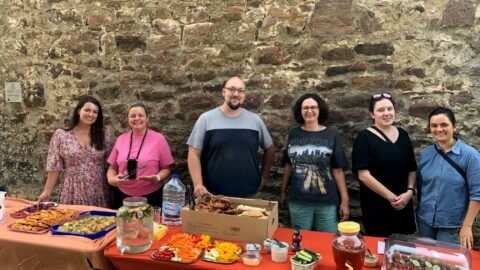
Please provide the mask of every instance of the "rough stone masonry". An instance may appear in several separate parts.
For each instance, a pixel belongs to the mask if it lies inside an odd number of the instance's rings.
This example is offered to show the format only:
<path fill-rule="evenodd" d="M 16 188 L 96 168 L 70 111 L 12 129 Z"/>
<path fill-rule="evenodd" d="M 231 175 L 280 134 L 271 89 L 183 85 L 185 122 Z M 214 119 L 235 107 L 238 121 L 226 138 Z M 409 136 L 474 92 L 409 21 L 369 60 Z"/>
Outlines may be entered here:
<path fill-rule="evenodd" d="M 317 92 L 327 100 L 332 112 L 328 125 L 343 133 L 348 156 L 356 134 L 371 123 L 367 116 L 367 101 L 371 93 L 384 90 L 392 92 L 397 99 L 398 125 L 409 131 L 417 153 L 432 140 L 425 131 L 427 113 L 438 104 L 452 107 L 459 118 L 461 139 L 476 147 L 480 146 L 479 110 L 480 62 L 480 12 L 478 0 L 407 0 L 401 1 L 379 0 L 197 0 L 193 1 L 155 0 L 128 1 L 124 0 L 94 1 L 68 0 L 0 0 L 0 122 L 1 128 L 0 185 L 6 186 L 10 195 L 35 200 L 43 187 L 46 174 L 44 170 L 47 147 L 54 130 L 65 125 L 78 95 L 93 94 L 101 100 L 106 112 L 108 130 L 116 136 L 127 129 L 124 109 L 134 100 L 144 101 L 152 111 L 150 119 L 152 126 L 167 136 L 184 182 L 190 181 L 186 165 L 186 140 L 199 114 L 220 104 L 220 86 L 222 81 L 236 73 L 247 80 L 248 93 L 246 107 L 260 115 L 273 135 L 277 152 L 277 160 L 263 198 L 277 200 L 281 176 L 279 161 L 289 128 L 295 125 L 290 110 L 297 97 L 306 92 Z M 24 102 L 14 103 L 5 101 L 4 82 L 20 82 Z M 353 218 L 359 219 L 358 183 L 348 170 L 347 174 Z M 283 211 L 283 223 L 288 226 L 288 219 Z"/>

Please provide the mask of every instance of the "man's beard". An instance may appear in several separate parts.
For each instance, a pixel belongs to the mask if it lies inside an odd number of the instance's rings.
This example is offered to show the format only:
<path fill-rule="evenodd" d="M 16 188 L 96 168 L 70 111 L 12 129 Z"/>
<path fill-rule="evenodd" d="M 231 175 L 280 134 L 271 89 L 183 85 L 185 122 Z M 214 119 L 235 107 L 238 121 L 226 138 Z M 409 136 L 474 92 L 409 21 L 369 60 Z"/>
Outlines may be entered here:
<path fill-rule="evenodd" d="M 240 102 L 236 105 L 235 105 L 230 101 L 227 102 L 228 107 L 232 110 L 236 110 L 240 108 L 241 107 L 241 103 Z"/>

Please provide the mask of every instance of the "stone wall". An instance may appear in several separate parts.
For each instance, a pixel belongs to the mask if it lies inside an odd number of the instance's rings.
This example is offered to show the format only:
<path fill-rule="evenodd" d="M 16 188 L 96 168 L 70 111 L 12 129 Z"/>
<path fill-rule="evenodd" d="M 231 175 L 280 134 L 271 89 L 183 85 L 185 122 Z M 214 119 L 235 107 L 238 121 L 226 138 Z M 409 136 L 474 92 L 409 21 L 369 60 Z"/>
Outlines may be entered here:
<path fill-rule="evenodd" d="M 127 1 L 123 0 L 96 1 L 64 0 L 0 0 L 0 98 L 1 152 L 0 185 L 6 185 L 10 195 L 34 199 L 43 187 L 45 159 L 49 140 L 54 130 L 65 125 L 77 97 L 84 94 L 96 95 L 105 107 L 108 129 L 116 136 L 127 129 L 124 109 L 134 100 L 144 101 L 152 110 L 151 125 L 164 133 L 168 139 L 183 179 L 189 181 L 186 165 L 186 140 L 199 114 L 221 103 L 220 86 L 222 81 L 235 73 L 247 79 L 248 93 L 246 107 L 260 115 L 273 135 L 277 151 L 277 163 L 271 174 L 271 180 L 262 198 L 277 199 L 282 171 L 278 166 L 288 129 L 294 125 L 290 109 L 297 97 L 306 92 L 317 92 L 326 99 L 331 109 L 329 124 L 343 134 L 348 155 L 355 135 L 371 123 L 367 116 L 366 107 L 370 93 L 387 90 L 397 98 L 398 124 L 409 132 L 417 151 L 432 141 L 424 131 L 426 114 L 439 104 L 454 108 L 460 123 L 460 134 L 466 142 L 475 146 L 480 145 L 478 119 L 480 73 L 479 0 L 406 0 L 402 1 L 380 0 L 229 0 L 198 0 L 194 1 L 152 0 Z M 6 103 L 3 82 L 21 82 L 23 103 Z M 358 184 L 348 171 L 348 182 L 354 217 L 358 219 Z"/>

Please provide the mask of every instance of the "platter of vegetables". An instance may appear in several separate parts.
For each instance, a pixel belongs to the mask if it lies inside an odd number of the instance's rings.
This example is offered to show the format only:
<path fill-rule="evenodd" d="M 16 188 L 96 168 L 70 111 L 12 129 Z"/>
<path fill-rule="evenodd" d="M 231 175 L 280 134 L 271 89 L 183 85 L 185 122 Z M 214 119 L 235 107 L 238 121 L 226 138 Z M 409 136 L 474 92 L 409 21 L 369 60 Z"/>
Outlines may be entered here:
<path fill-rule="evenodd" d="M 222 241 L 215 241 L 214 246 L 206 250 L 203 255 L 202 259 L 209 262 L 226 264 L 230 264 L 235 262 L 240 259 L 240 256 L 243 251 L 242 247 L 237 245 L 233 243 Z"/>
<path fill-rule="evenodd" d="M 193 263 L 199 259 L 202 254 L 202 249 L 197 247 L 193 236 L 189 234 L 184 233 L 180 233 L 172 236 L 166 245 L 164 245 L 155 250 L 151 255 L 151 259 L 160 260 L 188 264 Z"/>

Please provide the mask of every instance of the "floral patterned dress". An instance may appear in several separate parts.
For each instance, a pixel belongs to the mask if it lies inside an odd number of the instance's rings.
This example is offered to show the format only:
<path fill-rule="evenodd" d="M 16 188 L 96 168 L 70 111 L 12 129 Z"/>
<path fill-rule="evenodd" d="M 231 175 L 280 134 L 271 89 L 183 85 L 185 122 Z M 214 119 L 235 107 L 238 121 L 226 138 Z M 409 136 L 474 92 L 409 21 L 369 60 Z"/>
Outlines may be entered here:
<path fill-rule="evenodd" d="M 47 159 L 46 171 L 61 171 L 60 178 L 60 184 L 58 192 L 58 202 L 64 204 L 87 205 L 106 207 L 110 207 L 110 189 L 106 177 L 106 158 L 108 157 L 112 147 L 112 143 L 109 135 L 105 133 L 105 150 L 99 151 L 92 147 L 86 148 L 82 146 L 72 130 L 66 131 L 62 129 L 58 129 L 54 133 L 50 143 Z"/>

